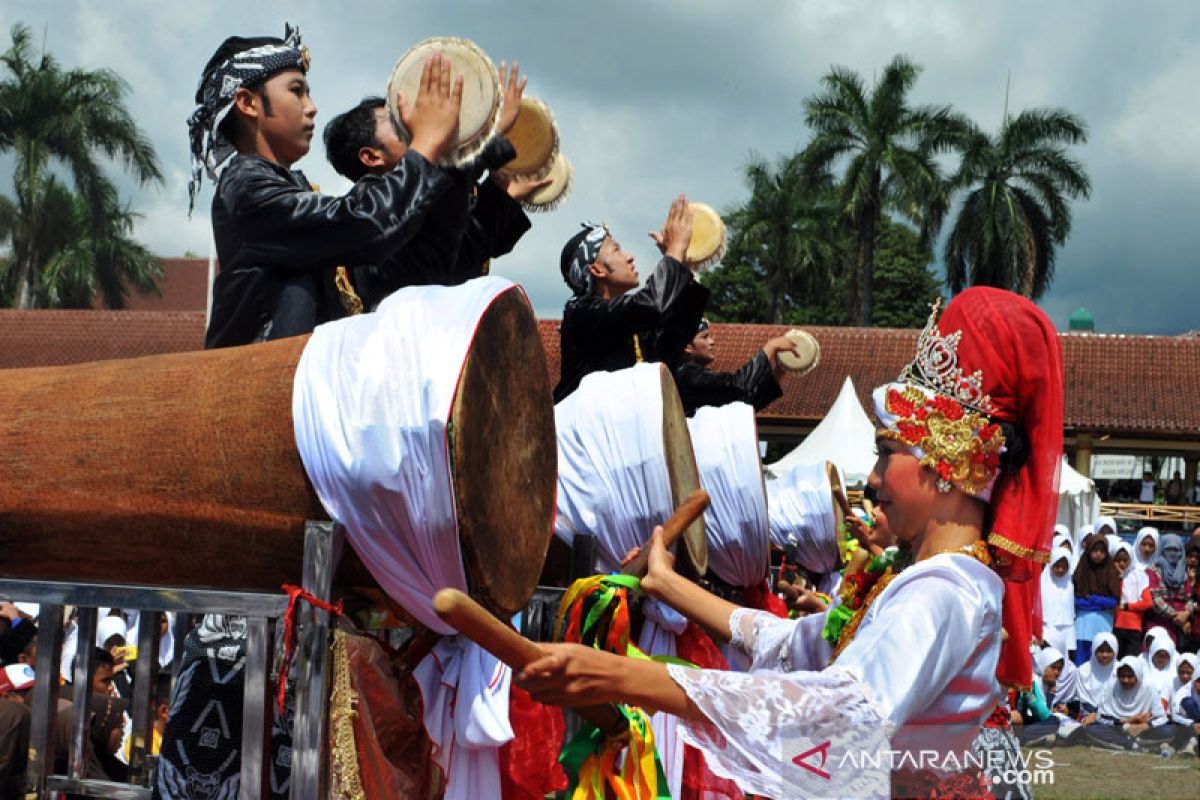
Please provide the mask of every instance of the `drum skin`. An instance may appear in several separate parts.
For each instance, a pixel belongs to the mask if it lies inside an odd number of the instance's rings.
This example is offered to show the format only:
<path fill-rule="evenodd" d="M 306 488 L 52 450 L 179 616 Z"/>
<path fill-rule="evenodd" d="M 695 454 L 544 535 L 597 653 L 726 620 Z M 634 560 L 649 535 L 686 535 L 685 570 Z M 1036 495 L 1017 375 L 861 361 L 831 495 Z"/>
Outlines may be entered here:
<path fill-rule="evenodd" d="M 276 592 L 284 582 L 301 583 L 305 520 L 328 518 L 309 483 L 295 445 L 291 410 L 294 372 L 308 336 L 246 346 L 59 367 L 4 371 L 0 392 L 0 576 L 21 579 L 104 582 Z M 471 595 L 492 610 L 511 614 L 523 607 L 533 592 L 553 530 L 557 456 L 549 378 L 532 308 L 521 292 L 501 295 L 482 316 L 460 376 L 451 425 L 453 472 L 464 562 Z M 355 585 L 376 585 L 351 555 L 339 571 L 339 581 Z"/>

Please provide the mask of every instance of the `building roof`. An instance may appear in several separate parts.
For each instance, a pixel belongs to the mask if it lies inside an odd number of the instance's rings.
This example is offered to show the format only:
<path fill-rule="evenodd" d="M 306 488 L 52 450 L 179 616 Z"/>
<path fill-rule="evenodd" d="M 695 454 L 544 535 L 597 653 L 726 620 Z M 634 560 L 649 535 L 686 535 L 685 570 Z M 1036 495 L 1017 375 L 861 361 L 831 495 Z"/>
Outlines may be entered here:
<path fill-rule="evenodd" d="M 1200 336 L 1140 336 L 1060 333 L 1065 365 L 1066 430 L 1167 439 L 1200 440 Z M 28 311 L 0 310 L 0 368 L 52 366 L 198 349 L 203 346 L 204 311 Z M 761 412 L 763 422 L 809 428 L 822 418 L 832 404 L 847 374 L 853 379 L 864 408 L 870 409 L 869 390 L 895 377 L 914 354 L 917 330 L 805 327 L 821 343 L 821 363 L 806 376 L 784 375 L 784 396 Z M 787 326 L 713 323 L 712 330 L 717 344 L 715 369 L 734 370 L 750 359 L 764 341 L 787 331 Z M 538 322 L 553 382 L 559 378 L 558 319 Z"/>
<path fill-rule="evenodd" d="M 92 361 L 117 359 L 200 349 L 204 346 L 205 310 L 161 312 L 69 310 L 21 311 L 0 308 L 0 369 L 66 365 Z"/>
<path fill-rule="evenodd" d="M 1064 359 L 1065 423 L 1067 430 L 1154 437 L 1200 439 L 1200 337 L 1108 335 L 1060 333 Z M 810 425 L 820 420 L 831 406 L 846 376 L 852 377 L 862 404 L 869 411 L 872 388 L 895 378 L 913 356 L 919 331 L 912 329 L 829 327 L 805 327 L 821 344 L 820 362 L 812 372 L 802 376 L 786 374 L 781 383 L 785 395 L 759 413 L 762 421 Z M 766 340 L 785 333 L 790 326 L 713 323 L 712 332 L 716 345 L 715 370 L 735 370 L 750 359 Z M 543 320 L 539 324 L 553 379 L 557 381 L 559 366 L 557 320 Z"/>
<path fill-rule="evenodd" d="M 135 290 L 127 288 L 125 311 L 192 311 L 205 312 L 207 305 L 208 277 L 208 259 L 199 257 L 160 258 L 164 276 L 158 283 L 159 293 L 140 294 Z M 98 310 L 104 309 L 102 297 L 98 295 L 92 306 Z"/>

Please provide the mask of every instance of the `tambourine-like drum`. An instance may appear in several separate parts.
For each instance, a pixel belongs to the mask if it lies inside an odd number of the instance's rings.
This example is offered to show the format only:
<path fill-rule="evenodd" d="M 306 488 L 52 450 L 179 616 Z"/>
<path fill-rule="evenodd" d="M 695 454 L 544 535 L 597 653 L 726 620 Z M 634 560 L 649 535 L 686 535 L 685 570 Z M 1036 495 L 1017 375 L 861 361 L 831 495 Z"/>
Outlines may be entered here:
<path fill-rule="evenodd" d="M 596 569 L 602 573 L 617 569 L 626 552 L 647 542 L 655 526 L 662 524 L 690 493 L 701 486 L 684 411 L 670 371 L 662 364 L 643 363 L 621 371 L 593 373 L 584 378 L 578 389 L 555 407 L 559 475 L 555 534 L 569 546 L 578 532 L 596 536 Z M 708 558 L 703 519 L 698 519 L 683 533 L 684 545 L 678 550 L 698 576 L 706 571 Z"/>
<path fill-rule="evenodd" d="M 693 215 L 693 226 L 692 237 L 685 255 L 684 261 L 691 269 L 704 270 L 717 264 L 726 252 L 727 238 L 725 225 L 719 214 L 710 205 L 692 201 L 689 205 Z"/>
<path fill-rule="evenodd" d="M 366 495 L 389 494 L 385 508 L 396 509 L 434 491 L 450 499 L 427 517 L 429 539 L 447 552 L 460 551 L 469 591 L 491 609 L 512 614 L 531 597 L 552 532 L 556 470 L 552 402 L 544 355 L 531 306 L 521 290 L 500 278 L 482 278 L 459 287 L 413 287 L 445 293 L 435 305 L 406 289 L 383 302 L 377 324 L 419 310 L 414 348 L 437 350 L 409 363 L 388 362 L 388 375 L 347 387 L 348 370 L 370 348 L 407 334 L 398 328 L 361 341 L 348 337 L 340 354 L 316 347 L 334 330 L 358 326 L 376 313 L 329 324 L 312 335 L 247 346 L 60 367 L 4 371 L 0 394 L 0 553 L 0 575 L 8 578 L 104 582 L 278 592 L 282 583 L 301 583 L 305 519 L 330 519 L 306 472 L 313 471 L 298 450 L 303 421 L 299 372 L 307 374 L 309 389 L 374 404 L 384 395 L 413 409 L 409 416 L 443 431 L 438 454 L 417 449 L 411 429 L 354 427 L 352 414 L 339 417 L 355 440 L 352 479 Z M 454 331 L 445 324 L 445 307 L 463 308 L 467 320 Z M 440 407 L 422 405 L 438 383 L 448 400 Z M 380 534 L 381 548 L 401 552 L 392 532 Z M 379 453 L 391 454 L 397 469 L 372 466 Z M 373 560 L 351 534 L 351 542 L 369 568 Z"/>
<path fill-rule="evenodd" d="M 805 331 L 798 329 L 791 329 L 785 335 L 795 346 L 796 352 L 782 351 L 778 354 L 779 361 L 787 369 L 802 375 L 812 371 L 820 363 L 820 346 L 815 337 Z"/>
<path fill-rule="evenodd" d="M 842 533 L 845 510 L 848 506 L 839 471 L 832 461 L 798 465 L 767 482 L 771 544 L 785 549 L 794 545 L 798 563 L 814 573 L 825 575 L 838 569 L 838 538 Z"/>
<path fill-rule="evenodd" d="M 538 179 L 545 177 L 553 167 L 559 151 L 559 132 L 552 113 L 544 102 L 536 98 L 523 95 L 520 105 L 520 111 L 513 126 L 506 135 L 516 151 L 516 156 L 502 167 L 501 172 L 507 175 L 527 177 Z"/>
<path fill-rule="evenodd" d="M 769 552 L 767 499 L 759 448 L 754 409 L 746 403 L 733 403 L 718 407 L 702 407 L 687 421 L 701 477 L 701 483 L 712 499 L 705 516 L 710 572 L 730 587 L 743 588 L 761 583 L 767 575 Z"/>
<path fill-rule="evenodd" d="M 560 151 L 554 159 L 549 170 L 546 175 L 550 180 L 548 184 L 520 202 L 525 211 L 537 213 L 553 211 L 563 204 L 569 196 L 573 185 L 573 166 L 566 156 Z"/>
<path fill-rule="evenodd" d="M 481 152 L 486 143 L 496 133 L 502 102 L 502 92 L 497 69 L 485 52 L 470 40 L 456 37 L 431 37 L 416 44 L 399 59 L 393 69 L 385 95 L 392 120 L 407 137 L 411 138 L 401 119 L 397 101 L 398 93 L 402 91 L 411 107 L 417 97 L 422 71 L 428 59 L 439 52 L 451 61 L 453 75 L 463 77 L 463 92 L 459 120 L 458 145 L 453 155 L 446 160 L 447 164 L 456 166 L 469 162 Z"/>

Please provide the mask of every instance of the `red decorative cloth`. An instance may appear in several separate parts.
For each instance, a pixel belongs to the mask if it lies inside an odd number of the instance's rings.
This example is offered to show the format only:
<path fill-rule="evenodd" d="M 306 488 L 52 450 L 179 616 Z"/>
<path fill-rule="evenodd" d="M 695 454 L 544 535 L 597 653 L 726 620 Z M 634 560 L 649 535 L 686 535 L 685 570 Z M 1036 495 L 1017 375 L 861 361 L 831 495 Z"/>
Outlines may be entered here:
<path fill-rule="evenodd" d="M 744 800 L 745 796 L 734 781 L 719 777 L 708 768 L 701 752 L 690 746 L 685 747 L 682 773 L 681 800 Z M 676 639 L 677 656 L 703 669 L 729 670 L 728 664 L 717 646 L 705 631 L 693 622 L 689 622 L 684 632 Z"/>
<path fill-rule="evenodd" d="M 989 503 L 989 543 L 997 553 L 996 569 L 1004 580 L 1003 625 L 1009 635 L 1003 645 L 997 675 L 1003 686 L 1029 687 L 1032 680 L 1031 637 L 1042 634 L 1039 596 L 1041 568 L 1049 556 L 1058 497 L 1058 483 L 1063 444 L 1063 366 L 1058 334 L 1048 317 L 1032 301 L 1011 292 L 987 287 L 972 287 L 954 298 L 937 324 L 943 336 L 962 331 L 957 350 L 958 365 L 964 375 L 982 373 L 982 389 L 991 397 L 993 418 L 1017 424 L 1026 434 L 1031 448 L 1027 462 L 1015 473 L 1001 472 Z"/>
<path fill-rule="evenodd" d="M 743 590 L 743 598 L 747 606 L 761 610 L 767 611 L 781 618 L 788 618 L 788 610 L 785 602 L 770 591 L 767 581 L 765 580 Z"/>
<path fill-rule="evenodd" d="M 568 785 L 567 777 L 557 761 L 565 733 L 565 724 L 561 708 L 539 704 L 514 682 L 510 689 L 509 718 L 515 737 L 500 748 L 499 761 L 503 800 L 541 800 L 548 794 L 566 790 Z"/>

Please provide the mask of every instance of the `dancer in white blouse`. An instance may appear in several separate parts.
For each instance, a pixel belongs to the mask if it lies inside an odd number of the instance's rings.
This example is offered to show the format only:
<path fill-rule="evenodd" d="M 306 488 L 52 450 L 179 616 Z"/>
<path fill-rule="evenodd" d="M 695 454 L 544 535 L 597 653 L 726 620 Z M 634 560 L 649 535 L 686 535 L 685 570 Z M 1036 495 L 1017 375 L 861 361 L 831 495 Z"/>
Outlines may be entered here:
<path fill-rule="evenodd" d="M 870 479 L 889 529 L 908 546 L 913 564 L 879 579 L 833 647 L 823 635 L 825 614 L 790 621 L 731 605 L 676 575 L 656 529 L 644 591 L 675 607 L 732 645 L 749 663 L 749 672 L 715 672 L 625 659 L 580 646 L 547 646 L 547 656 L 528 666 L 518 679 L 539 701 L 567 705 L 612 701 L 632 703 L 681 717 L 683 737 L 703 750 L 713 771 L 734 778 L 745 791 L 772 797 L 889 796 L 891 775 L 932 775 L 945 780 L 962 771 L 973 738 L 1001 695 L 1002 685 L 1030 686 L 1029 641 L 1040 626 L 1034 619 L 1041 565 L 1048 557 L 1062 440 L 1061 358 L 1056 331 L 1043 313 L 1025 299 L 1001 290 L 973 288 L 955 297 L 938 325 L 931 319 L 918 344 L 918 356 L 897 382 L 875 390 L 879 458 Z M 972 794 L 986 790 L 975 781 Z"/>

